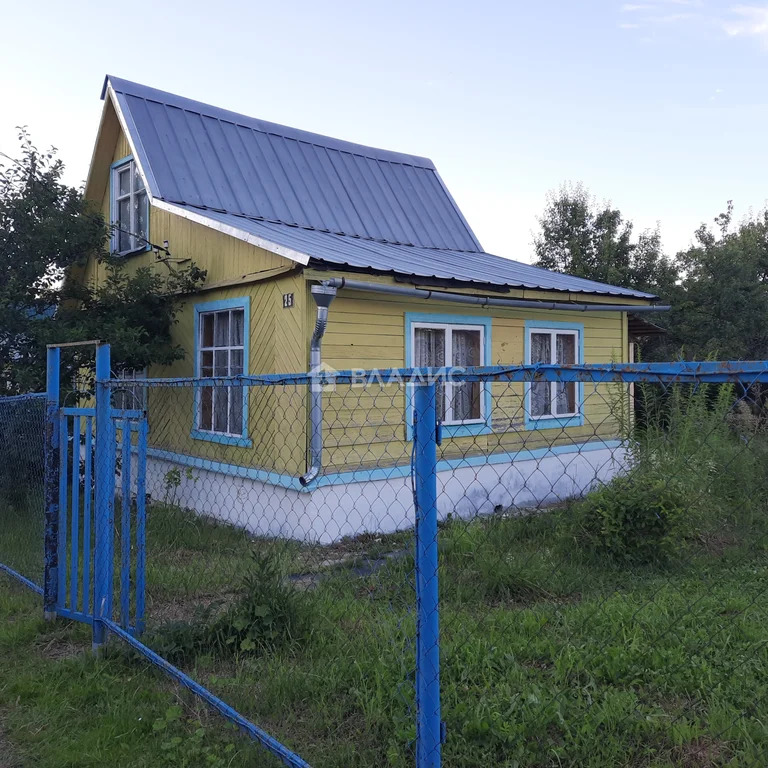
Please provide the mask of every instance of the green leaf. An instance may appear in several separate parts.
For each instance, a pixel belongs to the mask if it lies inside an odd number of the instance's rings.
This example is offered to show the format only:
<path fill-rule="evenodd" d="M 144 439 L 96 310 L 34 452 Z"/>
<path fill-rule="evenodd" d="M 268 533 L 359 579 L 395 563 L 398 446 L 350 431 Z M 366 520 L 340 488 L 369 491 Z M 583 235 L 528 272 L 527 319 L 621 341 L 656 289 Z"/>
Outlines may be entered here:
<path fill-rule="evenodd" d="M 166 710 L 165 714 L 165 718 L 167 722 L 171 722 L 179 719 L 182 715 L 183 711 L 181 707 L 177 705 L 172 705 Z"/>

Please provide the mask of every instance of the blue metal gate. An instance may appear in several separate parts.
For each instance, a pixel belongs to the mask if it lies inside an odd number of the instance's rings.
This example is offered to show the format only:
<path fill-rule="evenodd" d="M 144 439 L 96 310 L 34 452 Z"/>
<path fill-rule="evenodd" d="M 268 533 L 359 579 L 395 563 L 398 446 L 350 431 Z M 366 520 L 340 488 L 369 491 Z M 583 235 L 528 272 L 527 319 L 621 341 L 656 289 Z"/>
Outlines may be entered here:
<path fill-rule="evenodd" d="M 133 634 L 140 634 L 144 628 L 146 555 L 146 468 L 147 422 L 145 410 L 113 409 L 109 392 L 103 384 L 110 378 L 110 353 L 108 345 L 96 343 L 96 370 L 97 390 L 95 406 L 64 407 L 61 403 L 60 381 L 61 345 L 48 348 L 46 463 L 46 522 L 44 602 L 47 617 L 60 616 L 94 625 L 94 645 L 103 644 L 104 630 L 99 619 L 112 620 L 115 594 L 119 605 L 118 626 Z M 120 508 L 120 525 L 115 527 L 115 502 Z M 119 543 L 119 552 L 116 558 L 116 539 Z"/>

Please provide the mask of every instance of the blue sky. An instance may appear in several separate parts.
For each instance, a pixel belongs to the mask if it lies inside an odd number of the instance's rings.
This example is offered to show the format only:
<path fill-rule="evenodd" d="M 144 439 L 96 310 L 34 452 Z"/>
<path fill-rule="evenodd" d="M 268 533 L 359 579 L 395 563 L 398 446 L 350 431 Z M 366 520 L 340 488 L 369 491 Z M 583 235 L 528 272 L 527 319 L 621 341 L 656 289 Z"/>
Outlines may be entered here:
<path fill-rule="evenodd" d="M 0 152 L 16 150 L 14 125 L 27 124 L 39 146 L 56 145 L 68 166 L 68 180 L 74 184 L 85 178 L 101 109 L 99 94 L 105 72 L 266 119 L 351 140 L 432 158 L 487 251 L 526 261 L 531 260 L 531 238 L 548 192 L 566 180 L 583 182 L 597 198 L 610 200 L 641 228 L 660 223 L 664 245 L 670 252 L 686 246 L 699 222 L 710 221 L 733 198 L 737 217 L 762 208 L 768 197 L 768 1 L 652 0 L 626 3 L 589 0 L 522 2 L 516 0 L 347 2 L 261 2 L 202 1 L 109 3 L 84 1 L 65 3 L 36 0 L 4 8 L 0 71 L 4 72 L 0 110 Z"/>

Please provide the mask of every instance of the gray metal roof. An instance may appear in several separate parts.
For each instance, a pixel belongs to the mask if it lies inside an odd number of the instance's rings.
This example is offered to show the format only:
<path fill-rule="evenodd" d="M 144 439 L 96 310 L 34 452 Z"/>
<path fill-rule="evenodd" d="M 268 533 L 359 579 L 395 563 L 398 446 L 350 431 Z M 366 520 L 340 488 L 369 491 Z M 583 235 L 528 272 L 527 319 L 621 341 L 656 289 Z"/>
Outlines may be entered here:
<path fill-rule="evenodd" d="M 114 77 L 107 76 L 102 98 L 110 84 L 144 175 L 151 197 L 300 253 L 317 262 L 379 272 L 517 287 L 645 298 L 656 298 L 643 293 L 552 272 L 485 253 L 429 159 L 363 146 L 255 119 Z"/>
<path fill-rule="evenodd" d="M 243 215 L 261 220 L 395 243 L 475 251 L 482 249 L 439 178 L 432 162 L 424 158 L 366 147 L 254 119 L 123 80 L 108 77 L 126 120 L 141 140 L 137 150 L 156 197 L 169 202 Z"/>
<path fill-rule="evenodd" d="M 470 252 L 399 245 L 343 236 L 279 224 L 252 220 L 226 213 L 207 211 L 205 215 L 217 223 L 243 230 L 254 236 L 291 250 L 308 255 L 311 259 L 330 265 L 417 277 L 524 288 L 642 298 L 656 298 L 650 294 L 616 287 L 593 281 L 561 274 L 483 252 Z M 198 214 L 193 208 L 179 206 Z"/>

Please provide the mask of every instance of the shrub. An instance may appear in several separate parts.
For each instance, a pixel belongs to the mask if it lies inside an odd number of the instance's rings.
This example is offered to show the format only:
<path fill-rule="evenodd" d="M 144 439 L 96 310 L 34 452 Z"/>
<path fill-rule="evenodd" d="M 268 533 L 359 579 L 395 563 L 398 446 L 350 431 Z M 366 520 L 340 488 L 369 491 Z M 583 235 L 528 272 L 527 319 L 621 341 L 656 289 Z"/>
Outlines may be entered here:
<path fill-rule="evenodd" d="M 764 507 L 768 478 L 766 457 L 768 441 L 763 434 L 762 420 L 754 413 L 749 400 L 738 397 L 733 385 L 677 385 L 665 388 L 646 384 L 638 386 L 639 411 L 634 418 L 622 422 L 628 449 L 628 471 L 574 505 L 566 532 L 586 549 L 619 559 L 646 562 L 665 560 L 685 550 L 691 541 L 719 535 L 724 528 L 751 527 Z"/>
<path fill-rule="evenodd" d="M 663 561 L 680 552 L 688 541 L 700 531 L 701 519 L 696 507 L 689 506 L 683 485 L 654 474 L 633 472 L 627 475 L 619 476 L 573 505 L 570 517 L 573 536 L 580 545 L 591 551 L 621 560 L 642 563 Z"/>

